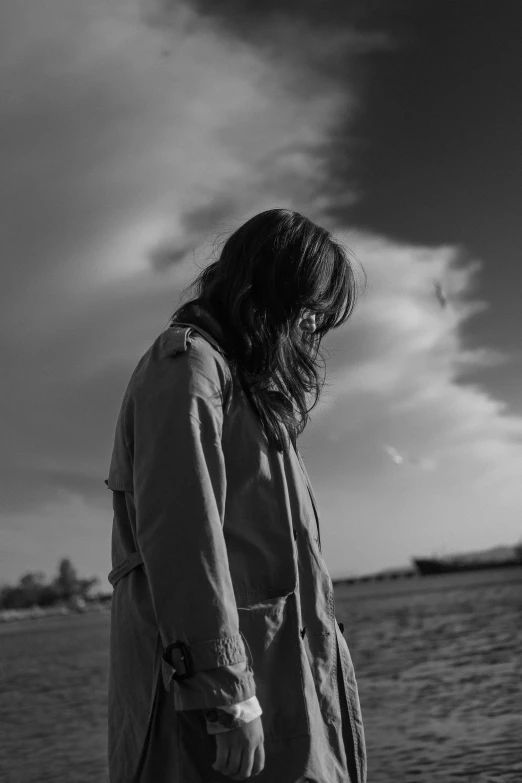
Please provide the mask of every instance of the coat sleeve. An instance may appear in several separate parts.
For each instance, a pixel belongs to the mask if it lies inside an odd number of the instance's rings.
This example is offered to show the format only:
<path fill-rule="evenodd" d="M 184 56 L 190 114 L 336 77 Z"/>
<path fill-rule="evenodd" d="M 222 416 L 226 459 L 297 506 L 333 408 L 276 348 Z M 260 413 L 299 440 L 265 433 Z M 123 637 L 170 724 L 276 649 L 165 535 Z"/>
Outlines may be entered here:
<path fill-rule="evenodd" d="M 150 587 L 159 631 L 164 648 L 177 641 L 187 646 L 194 673 L 183 679 L 174 679 L 174 703 L 177 710 L 210 708 L 240 702 L 255 695 L 255 684 L 241 635 L 223 528 L 226 493 L 226 473 L 221 441 L 225 392 L 229 378 L 214 352 L 195 342 L 186 352 L 161 359 L 153 381 L 142 384 L 135 396 L 134 416 L 133 480 L 136 509 L 136 536 Z"/>

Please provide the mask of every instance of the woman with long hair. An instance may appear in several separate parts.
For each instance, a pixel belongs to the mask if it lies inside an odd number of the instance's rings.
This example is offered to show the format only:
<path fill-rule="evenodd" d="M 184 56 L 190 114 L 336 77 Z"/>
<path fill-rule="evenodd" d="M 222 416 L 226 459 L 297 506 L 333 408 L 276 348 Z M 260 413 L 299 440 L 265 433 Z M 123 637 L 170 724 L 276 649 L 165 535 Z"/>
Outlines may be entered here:
<path fill-rule="evenodd" d="M 107 484 L 113 495 L 111 658 L 109 688 L 109 763 L 111 783 L 206 783 L 255 777 L 262 783 L 365 783 L 366 757 L 362 719 L 352 661 L 335 613 L 333 585 L 322 555 L 317 504 L 296 442 L 323 388 L 320 346 L 323 336 L 349 320 L 359 289 L 346 249 L 327 231 L 300 214 L 286 209 L 272 209 L 254 216 L 228 237 L 217 260 L 205 268 L 190 287 L 192 298 L 179 308 L 134 369 L 121 404 Z"/>

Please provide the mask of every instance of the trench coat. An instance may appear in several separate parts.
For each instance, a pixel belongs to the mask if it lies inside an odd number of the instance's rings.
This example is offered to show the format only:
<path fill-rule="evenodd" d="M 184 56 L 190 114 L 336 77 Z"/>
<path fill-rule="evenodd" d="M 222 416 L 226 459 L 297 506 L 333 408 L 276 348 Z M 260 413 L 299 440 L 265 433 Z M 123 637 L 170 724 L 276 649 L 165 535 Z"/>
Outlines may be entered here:
<path fill-rule="evenodd" d="M 207 733 L 204 710 L 257 696 L 261 706 L 265 743 L 265 768 L 255 779 L 259 783 L 365 783 L 366 757 L 363 725 L 354 669 L 347 644 L 336 618 L 333 585 L 321 552 L 317 503 L 298 447 L 289 443 L 283 454 L 268 445 L 254 409 L 231 371 L 218 324 L 199 321 L 195 323 L 174 323 L 164 330 L 138 362 L 126 389 L 117 421 L 107 486 L 112 492 L 113 517 L 111 582 L 114 587 L 111 612 L 108 743 L 110 782 L 118 783 L 218 783 L 232 780 L 211 768 L 216 756 L 215 737 Z"/>

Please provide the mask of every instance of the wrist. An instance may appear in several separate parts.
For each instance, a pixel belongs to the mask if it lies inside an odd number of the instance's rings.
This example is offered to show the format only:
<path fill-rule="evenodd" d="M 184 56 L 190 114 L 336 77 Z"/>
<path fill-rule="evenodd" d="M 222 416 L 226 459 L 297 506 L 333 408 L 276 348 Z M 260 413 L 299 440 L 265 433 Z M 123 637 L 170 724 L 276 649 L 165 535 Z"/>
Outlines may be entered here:
<path fill-rule="evenodd" d="M 240 718 L 220 708 L 212 708 L 204 711 L 207 724 L 207 731 L 210 733 L 218 733 L 240 727 L 242 725 L 246 722 Z"/>
<path fill-rule="evenodd" d="M 212 734 L 228 731 L 246 724 L 258 717 L 262 714 L 262 710 L 256 696 L 254 696 L 246 700 L 230 705 L 212 708 L 205 710 L 205 716 L 207 724 L 207 731 Z"/>

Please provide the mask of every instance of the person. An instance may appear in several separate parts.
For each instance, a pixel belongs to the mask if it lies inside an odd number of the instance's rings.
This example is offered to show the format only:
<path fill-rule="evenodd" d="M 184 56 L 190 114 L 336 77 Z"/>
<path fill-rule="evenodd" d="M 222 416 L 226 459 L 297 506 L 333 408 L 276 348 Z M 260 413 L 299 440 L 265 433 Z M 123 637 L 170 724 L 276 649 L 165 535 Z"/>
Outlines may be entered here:
<path fill-rule="evenodd" d="M 252 217 L 228 237 L 218 258 L 203 269 L 190 287 L 192 299 L 179 307 L 137 365 L 126 388 L 117 422 L 107 485 L 113 494 L 112 598 L 108 719 L 110 783 L 201 783 L 256 778 L 262 783 L 365 783 L 366 753 L 360 704 L 350 652 L 335 614 L 334 590 L 321 549 L 318 507 L 297 442 L 321 393 L 320 346 L 323 336 L 348 320 L 359 290 L 345 247 L 326 230 L 295 211 L 273 208 Z"/>

